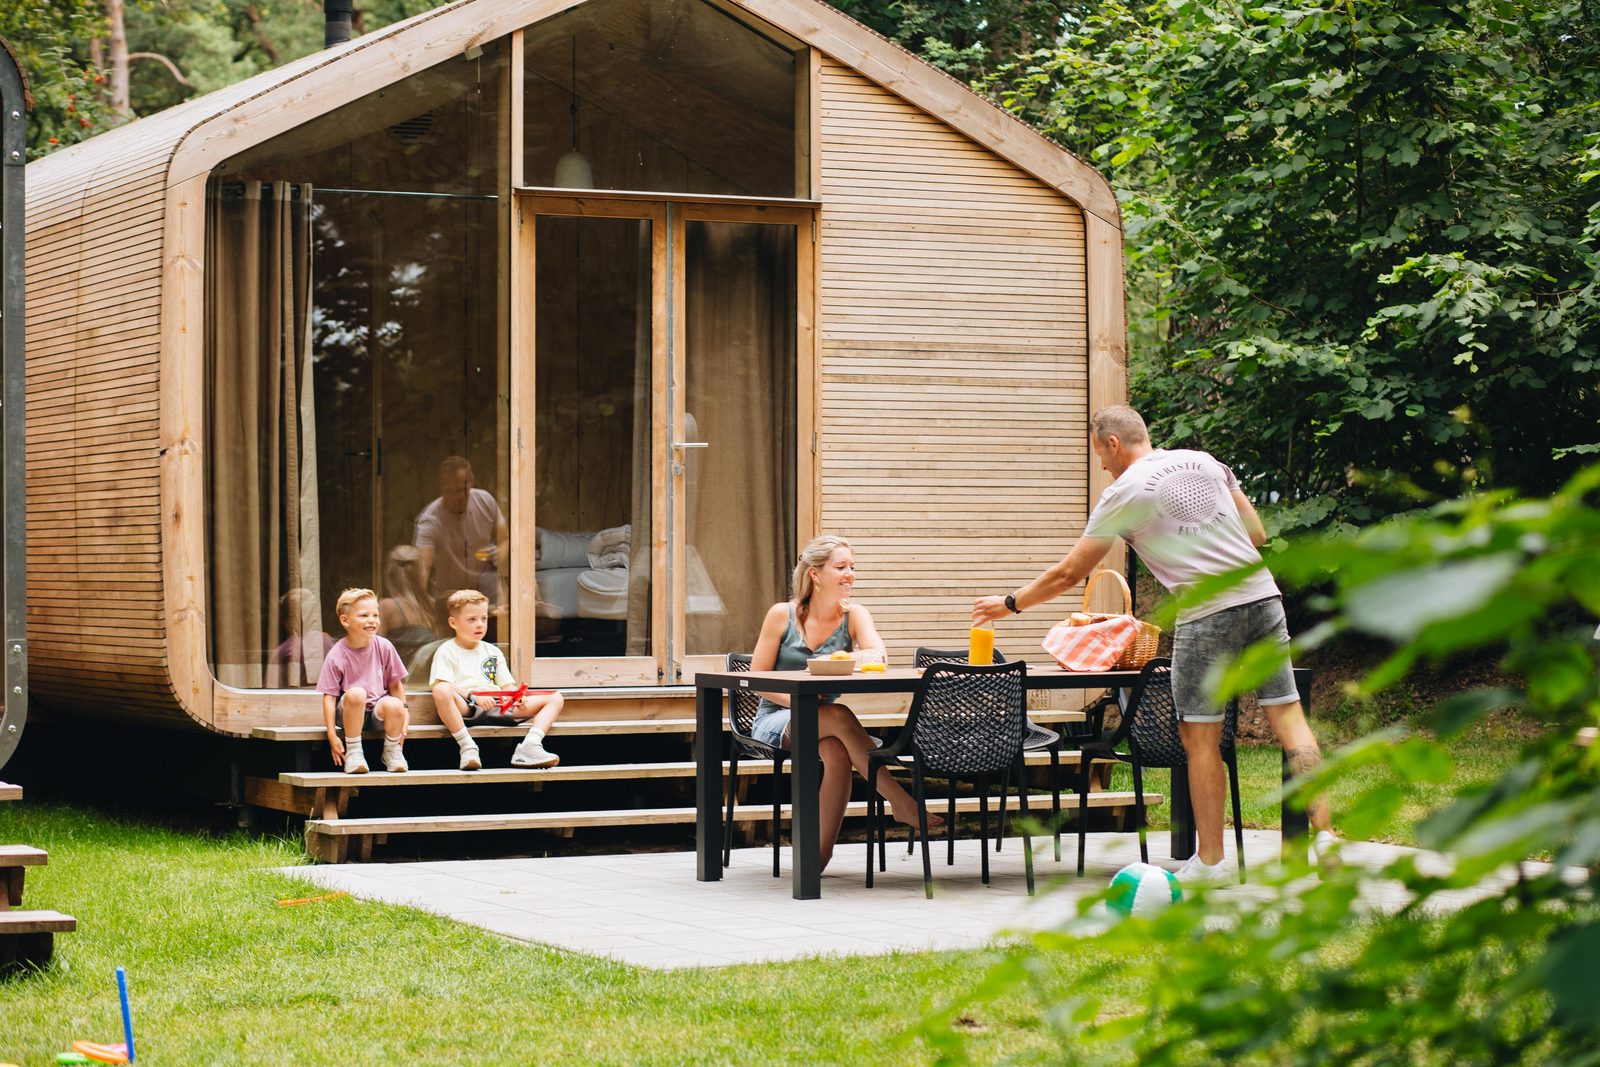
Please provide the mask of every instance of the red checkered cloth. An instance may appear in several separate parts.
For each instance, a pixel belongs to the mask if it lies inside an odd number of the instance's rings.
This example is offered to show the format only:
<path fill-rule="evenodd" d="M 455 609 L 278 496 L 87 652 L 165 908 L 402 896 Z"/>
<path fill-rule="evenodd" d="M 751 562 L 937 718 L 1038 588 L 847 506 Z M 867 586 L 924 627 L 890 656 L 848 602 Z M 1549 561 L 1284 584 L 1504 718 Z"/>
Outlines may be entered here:
<path fill-rule="evenodd" d="M 1064 669 L 1078 671 L 1098 671 L 1112 668 L 1138 636 L 1140 627 L 1136 618 L 1130 615 L 1119 615 L 1090 624 L 1074 626 L 1064 622 L 1052 627 L 1041 644 Z"/>

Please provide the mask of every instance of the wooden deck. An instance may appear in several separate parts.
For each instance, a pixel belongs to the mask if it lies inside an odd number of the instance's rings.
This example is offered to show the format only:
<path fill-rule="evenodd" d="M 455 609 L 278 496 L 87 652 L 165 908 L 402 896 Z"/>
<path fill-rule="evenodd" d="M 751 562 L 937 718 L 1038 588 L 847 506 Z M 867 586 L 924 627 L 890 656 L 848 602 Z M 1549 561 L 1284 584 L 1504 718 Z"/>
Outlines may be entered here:
<path fill-rule="evenodd" d="M 457 771 L 446 731 L 435 722 L 411 726 L 407 740 L 435 742 L 429 756 L 449 761 L 450 766 L 418 767 L 414 748 L 408 753 L 414 768 L 401 774 L 375 770 L 356 776 L 332 768 L 325 755 L 326 735 L 322 726 L 257 727 L 254 738 L 275 742 L 296 755 L 296 767 L 271 776 L 247 775 L 243 786 L 246 804 L 304 817 L 308 853 L 326 862 L 366 858 L 391 835 L 457 833 L 503 830 L 543 831 L 569 837 L 584 829 L 693 824 L 694 808 L 685 804 L 696 772 L 690 747 L 695 727 L 693 718 L 669 715 L 628 719 L 565 717 L 551 730 L 548 743 L 564 757 L 561 766 L 543 769 L 494 766 L 475 771 Z M 660 741 L 660 757 L 627 762 L 593 758 L 592 751 L 606 746 L 563 745 L 567 739 Z M 474 738 L 504 745 L 525 735 L 525 726 L 470 726 Z M 1132 793 L 1091 793 L 1090 808 L 1131 813 Z M 1081 710 L 1043 709 L 1029 713 L 1034 722 L 1057 726 L 1084 720 Z M 870 731 L 903 725 L 904 711 L 867 711 L 858 716 Z M 771 820 L 769 803 L 739 804 L 735 817 L 736 826 Z M 416 790 L 415 814 L 392 814 L 395 804 L 375 805 L 358 801 L 364 794 L 403 798 L 409 806 Z M 770 773 L 770 762 L 742 758 L 737 772 L 742 783 Z M 449 807 L 516 809 L 441 814 L 439 800 L 444 789 L 452 790 Z M 1048 768 L 1049 752 L 1037 751 L 1025 757 L 1030 768 Z M 1078 752 L 1065 750 L 1058 758 L 1064 770 L 1078 766 Z M 958 800 L 959 811 L 978 811 L 979 799 L 973 795 Z M 602 795 L 568 786 L 614 785 Z M 848 809 L 851 816 L 865 815 L 864 800 Z M 1146 803 L 1161 804 L 1165 798 L 1152 792 Z M 625 797 L 636 800 L 632 807 L 617 803 Z M 1048 794 L 1034 794 L 1047 807 Z M 480 798 L 495 795 L 493 806 Z"/>

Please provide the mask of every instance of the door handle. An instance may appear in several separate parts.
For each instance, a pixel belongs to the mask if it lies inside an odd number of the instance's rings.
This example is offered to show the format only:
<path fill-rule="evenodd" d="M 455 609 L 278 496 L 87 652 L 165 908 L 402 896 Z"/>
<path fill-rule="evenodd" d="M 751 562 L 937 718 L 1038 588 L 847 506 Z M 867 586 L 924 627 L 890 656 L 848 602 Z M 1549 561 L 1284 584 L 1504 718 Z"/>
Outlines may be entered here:
<path fill-rule="evenodd" d="M 709 448 L 709 442 L 673 442 L 672 447 L 678 449 L 703 448 Z"/>

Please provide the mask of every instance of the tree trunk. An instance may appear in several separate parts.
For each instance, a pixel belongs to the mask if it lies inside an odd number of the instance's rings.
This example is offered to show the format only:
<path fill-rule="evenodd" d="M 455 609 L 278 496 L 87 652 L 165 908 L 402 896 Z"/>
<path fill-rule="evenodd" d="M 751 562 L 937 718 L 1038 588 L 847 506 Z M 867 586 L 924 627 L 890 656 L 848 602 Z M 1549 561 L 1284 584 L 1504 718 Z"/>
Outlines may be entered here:
<path fill-rule="evenodd" d="M 104 0 L 109 38 L 109 65 L 110 107 L 120 120 L 131 118 L 131 106 L 128 51 L 125 24 L 125 0 Z"/>

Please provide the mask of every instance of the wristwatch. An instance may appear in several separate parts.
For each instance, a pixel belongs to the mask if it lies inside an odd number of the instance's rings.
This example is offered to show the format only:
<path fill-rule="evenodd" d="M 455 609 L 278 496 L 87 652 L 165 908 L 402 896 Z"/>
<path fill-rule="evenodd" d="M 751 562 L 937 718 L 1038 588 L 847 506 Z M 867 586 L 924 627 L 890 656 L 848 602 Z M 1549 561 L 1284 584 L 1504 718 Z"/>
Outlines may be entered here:
<path fill-rule="evenodd" d="M 1013 613 L 1020 613 L 1021 609 L 1017 606 L 1014 594 L 1007 594 L 1004 598 L 1005 606 Z"/>

